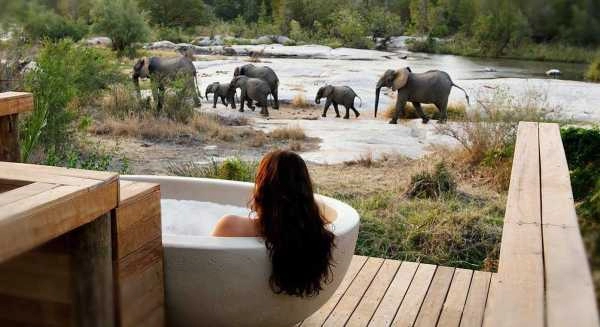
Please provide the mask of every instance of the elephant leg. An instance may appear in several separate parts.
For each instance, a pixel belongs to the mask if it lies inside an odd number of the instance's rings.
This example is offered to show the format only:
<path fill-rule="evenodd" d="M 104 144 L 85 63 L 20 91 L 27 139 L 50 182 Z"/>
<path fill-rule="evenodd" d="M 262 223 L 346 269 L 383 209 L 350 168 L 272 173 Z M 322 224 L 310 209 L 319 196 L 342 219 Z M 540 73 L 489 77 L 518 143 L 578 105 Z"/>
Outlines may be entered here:
<path fill-rule="evenodd" d="M 256 108 L 254 104 L 252 99 L 248 98 L 247 99 L 247 104 L 249 108 L 253 111 L 255 111 Z"/>
<path fill-rule="evenodd" d="M 350 108 L 351 109 L 352 109 L 355 114 L 355 115 L 357 119 L 360 115 L 360 114 L 356 109 L 353 104 Z"/>
<path fill-rule="evenodd" d="M 421 118 L 422 119 L 422 123 L 424 124 L 428 123 L 429 119 L 425 113 L 423 111 L 420 103 L 419 102 L 415 102 L 413 101 L 412 103 L 417 113 Z"/>
<path fill-rule="evenodd" d="M 276 110 L 279 110 L 278 90 L 278 88 L 277 86 L 271 90 L 271 92 L 273 96 L 273 102 L 274 102 L 272 107 Z"/>
<path fill-rule="evenodd" d="M 230 96 L 228 99 L 228 101 L 231 105 L 232 109 L 236 109 L 235 98 L 235 96 Z"/>
<path fill-rule="evenodd" d="M 447 121 L 448 116 L 447 111 L 448 100 L 446 98 L 446 100 L 440 103 L 437 103 L 435 104 L 438 109 L 440 112 L 440 118 L 438 121 L 438 123 L 446 123 Z"/>
<path fill-rule="evenodd" d="M 226 104 L 225 98 L 224 96 L 220 96 L 221 101 L 224 106 L 227 107 L 227 102 Z"/>
<path fill-rule="evenodd" d="M 344 115 L 343 119 L 349 119 L 350 115 L 349 117 L 349 110 L 350 110 L 348 106 L 344 106 L 346 111 L 345 116 Z"/>
<path fill-rule="evenodd" d="M 329 100 L 327 100 L 325 104 L 324 109 L 322 116 L 322 117 L 326 117 L 327 112 L 331 104 L 331 101 Z"/>
<path fill-rule="evenodd" d="M 390 121 L 389 123 L 392 124 L 397 124 L 397 122 L 400 116 L 400 114 L 404 112 L 404 108 L 406 104 L 406 100 L 404 98 L 398 97 L 397 99 L 396 106 L 396 110 L 393 117 Z"/>
<path fill-rule="evenodd" d="M 196 85 L 193 79 L 191 79 L 187 84 L 188 90 L 189 90 L 193 91 L 190 93 L 192 94 L 194 103 L 196 107 L 200 107 L 201 106 L 201 102 L 199 97 L 198 95 L 198 91 L 196 87 Z"/>
<path fill-rule="evenodd" d="M 163 107 L 164 100 L 165 94 L 165 88 L 163 84 L 159 84 L 158 89 L 158 95 L 157 108 L 159 113 L 162 111 Z"/>
<path fill-rule="evenodd" d="M 240 94 L 241 99 L 241 103 L 240 107 L 239 112 L 244 112 L 244 103 L 247 98 L 246 99 L 246 94 L 245 90 L 242 89 L 241 96 Z M 248 102 L 249 106 L 250 106 L 250 101 L 249 104 Z"/>
<path fill-rule="evenodd" d="M 216 105 L 218 101 L 218 97 L 216 93 L 214 94 L 213 103 L 213 108 L 216 108 Z"/>
<path fill-rule="evenodd" d="M 336 113 L 336 118 L 340 118 L 339 110 L 338 105 L 336 102 L 333 102 L 334 109 Z"/>

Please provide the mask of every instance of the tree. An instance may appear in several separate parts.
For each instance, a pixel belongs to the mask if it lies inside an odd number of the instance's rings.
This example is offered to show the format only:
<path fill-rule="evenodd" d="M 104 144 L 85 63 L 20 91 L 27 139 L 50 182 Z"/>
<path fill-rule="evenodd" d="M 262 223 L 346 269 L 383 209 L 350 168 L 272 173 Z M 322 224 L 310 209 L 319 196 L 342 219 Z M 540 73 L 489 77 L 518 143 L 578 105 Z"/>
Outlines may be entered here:
<path fill-rule="evenodd" d="M 167 27 L 180 27 L 187 28 L 199 25 L 204 25 L 210 23 L 210 15 L 206 6 L 202 0 L 138 0 L 141 7 L 148 10 L 150 17 L 150 21 L 155 24 Z"/>
<path fill-rule="evenodd" d="M 511 0 L 499 0 L 490 7 L 488 12 L 478 17 L 475 23 L 475 39 L 481 48 L 481 52 L 494 56 L 500 56 L 511 43 L 516 46 L 528 35 L 528 26 L 526 18 Z"/>
<path fill-rule="evenodd" d="M 131 57 L 134 52 L 133 43 L 146 41 L 150 33 L 150 29 L 146 21 L 145 13 L 139 10 L 135 0 L 99 0 L 93 11 L 95 19 L 94 28 L 97 32 L 104 33 L 112 39 L 112 49 L 124 55 L 126 50 Z"/>

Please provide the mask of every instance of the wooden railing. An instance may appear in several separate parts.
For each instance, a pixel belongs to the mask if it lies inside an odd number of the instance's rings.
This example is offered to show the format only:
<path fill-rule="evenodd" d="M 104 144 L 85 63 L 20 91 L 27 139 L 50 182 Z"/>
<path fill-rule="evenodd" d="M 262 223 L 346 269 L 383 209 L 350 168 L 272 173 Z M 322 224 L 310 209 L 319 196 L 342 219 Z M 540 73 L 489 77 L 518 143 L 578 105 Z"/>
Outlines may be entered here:
<path fill-rule="evenodd" d="M 590 270 L 577 221 L 566 158 L 557 124 L 523 122 L 519 126 L 505 216 L 498 273 L 493 276 L 484 321 L 484 326 L 600 326 Z"/>

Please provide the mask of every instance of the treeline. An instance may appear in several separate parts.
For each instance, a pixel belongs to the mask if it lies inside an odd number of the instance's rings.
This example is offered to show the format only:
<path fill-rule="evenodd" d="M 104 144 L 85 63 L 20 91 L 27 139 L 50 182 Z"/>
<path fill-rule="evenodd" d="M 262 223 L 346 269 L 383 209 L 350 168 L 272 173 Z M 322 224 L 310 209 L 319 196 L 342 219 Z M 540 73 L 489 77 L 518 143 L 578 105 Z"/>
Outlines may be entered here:
<path fill-rule="evenodd" d="M 127 12 L 133 16 L 142 13 L 145 19 L 152 25 L 157 36 L 181 37 L 185 35 L 212 34 L 228 34 L 239 37 L 254 37 L 260 34 L 284 34 L 300 42 L 312 42 L 359 47 L 371 47 L 375 44 L 366 37 L 385 38 L 393 35 L 406 34 L 435 37 L 452 37 L 469 41 L 479 51 L 488 55 L 500 56 L 509 48 L 516 48 L 523 43 L 558 43 L 581 47 L 594 47 L 600 44 L 600 0 L 329 0 L 325 1 L 317 0 L 114 0 L 114 2 L 136 2 L 139 12 Z M 92 24 L 96 18 L 94 8 L 100 0 L 39 0 L 37 6 L 28 1 L 0 0 L 5 1 L 2 20 L 7 22 L 16 20 L 27 21 L 27 15 L 36 12 L 41 15 L 39 6 L 51 7 L 55 12 L 44 14 L 52 18 L 37 19 L 42 27 L 54 24 L 57 30 L 49 34 L 75 34 L 81 26 Z M 61 16 L 63 21 L 59 19 L 51 15 Z"/>

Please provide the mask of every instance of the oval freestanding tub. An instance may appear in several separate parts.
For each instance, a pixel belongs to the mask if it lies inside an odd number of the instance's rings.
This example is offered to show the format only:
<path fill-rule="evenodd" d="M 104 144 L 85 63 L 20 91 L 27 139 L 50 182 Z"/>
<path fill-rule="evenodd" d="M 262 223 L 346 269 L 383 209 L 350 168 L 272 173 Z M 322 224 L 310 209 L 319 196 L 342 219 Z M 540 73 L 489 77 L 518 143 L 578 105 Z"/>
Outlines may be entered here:
<path fill-rule="evenodd" d="M 359 229 L 359 216 L 353 208 L 337 200 L 317 195 L 317 199 L 326 218 L 332 222 L 331 230 L 336 234 L 332 280 L 316 297 L 304 298 L 276 294 L 271 291 L 268 281 L 271 270 L 271 265 L 263 242 L 260 238 L 248 237 L 222 238 L 205 235 L 189 235 L 163 234 L 167 322 L 169 326 L 290 326 L 306 318 L 321 307 L 332 295 L 344 276 L 353 256 Z M 229 181 L 196 178 L 149 176 L 121 176 L 122 180 L 150 182 L 161 184 L 161 199 L 191 200 L 246 207 L 254 184 Z M 201 223 L 202 212 L 198 212 L 196 218 Z"/>

